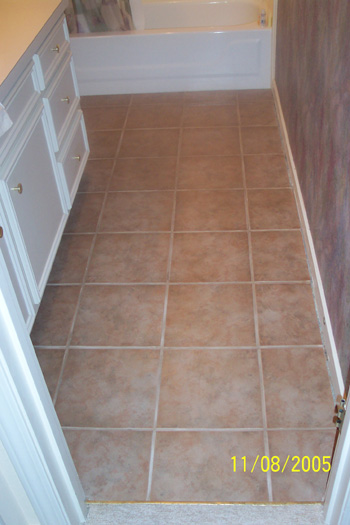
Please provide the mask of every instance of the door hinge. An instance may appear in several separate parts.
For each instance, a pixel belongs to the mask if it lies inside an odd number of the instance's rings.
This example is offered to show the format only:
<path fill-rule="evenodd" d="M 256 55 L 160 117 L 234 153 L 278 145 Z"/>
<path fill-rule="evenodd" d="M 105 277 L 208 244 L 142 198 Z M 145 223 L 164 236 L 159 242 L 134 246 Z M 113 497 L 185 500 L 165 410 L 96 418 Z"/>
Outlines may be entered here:
<path fill-rule="evenodd" d="M 337 407 L 338 410 L 335 421 L 336 425 L 336 427 L 339 431 L 339 433 L 341 432 L 344 419 L 346 411 L 346 400 L 342 398 L 338 406 Z"/>

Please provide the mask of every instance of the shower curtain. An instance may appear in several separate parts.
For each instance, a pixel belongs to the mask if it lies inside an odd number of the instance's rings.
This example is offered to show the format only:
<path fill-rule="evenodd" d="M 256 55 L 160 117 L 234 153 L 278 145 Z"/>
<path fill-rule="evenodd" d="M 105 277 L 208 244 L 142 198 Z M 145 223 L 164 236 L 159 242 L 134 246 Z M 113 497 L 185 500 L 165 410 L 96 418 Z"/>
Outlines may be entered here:
<path fill-rule="evenodd" d="M 85 33 L 94 32 L 117 31 L 125 31 L 134 29 L 130 4 L 130 0 L 69 0 L 69 4 L 66 13 L 68 26 L 70 33 Z"/>

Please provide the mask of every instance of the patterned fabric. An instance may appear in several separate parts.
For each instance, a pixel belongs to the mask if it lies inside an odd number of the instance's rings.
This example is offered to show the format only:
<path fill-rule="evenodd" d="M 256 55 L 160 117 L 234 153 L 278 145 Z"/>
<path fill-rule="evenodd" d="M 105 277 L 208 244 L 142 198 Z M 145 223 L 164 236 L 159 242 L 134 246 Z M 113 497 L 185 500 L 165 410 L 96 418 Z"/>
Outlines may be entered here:
<path fill-rule="evenodd" d="M 134 29 L 130 4 L 129 0 L 69 0 L 69 4 L 66 13 L 68 25 L 70 33 L 84 33 L 95 32 L 118 31 L 125 31 Z"/>
<path fill-rule="evenodd" d="M 350 350 L 350 41 L 349 36 L 350 2 L 342 0 L 280 0 L 278 8 L 278 22 L 276 79 L 294 158 L 298 173 L 321 273 L 344 380 L 349 386 Z"/>

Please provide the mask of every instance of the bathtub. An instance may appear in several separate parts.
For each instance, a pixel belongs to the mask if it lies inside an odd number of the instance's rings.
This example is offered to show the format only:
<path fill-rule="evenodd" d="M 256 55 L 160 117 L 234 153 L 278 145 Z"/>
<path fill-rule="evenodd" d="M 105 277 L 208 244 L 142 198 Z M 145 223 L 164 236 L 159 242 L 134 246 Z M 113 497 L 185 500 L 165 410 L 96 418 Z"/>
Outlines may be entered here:
<path fill-rule="evenodd" d="M 143 0 L 141 9 L 135 17 L 138 29 L 131 31 L 71 35 L 71 45 L 81 95 L 211 90 L 269 88 L 271 84 L 271 28 L 260 28 L 257 22 L 259 13 L 258 0 L 221 0 L 213 2 L 200 0 L 153 1 Z"/>

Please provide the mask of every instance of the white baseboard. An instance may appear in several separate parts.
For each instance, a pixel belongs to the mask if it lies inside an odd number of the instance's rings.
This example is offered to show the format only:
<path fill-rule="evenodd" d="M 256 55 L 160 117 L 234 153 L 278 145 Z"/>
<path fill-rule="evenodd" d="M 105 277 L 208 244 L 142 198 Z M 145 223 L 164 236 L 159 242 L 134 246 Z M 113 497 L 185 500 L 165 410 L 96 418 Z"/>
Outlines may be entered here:
<path fill-rule="evenodd" d="M 277 85 L 273 79 L 272 86 L 280 128 L 285 145 L 288 167 L 289 167 L 296 198 L 299 215 L 301 223 L 305 246 L 309 264 L 309 268 L 313 284 L 313 290 L 320 327 L 323 342 L 335 397 L 344 395 L 344 383 L 342 375 L 337 351 L 323 287 L 315 250 L 302 194 L 290 144 L 286 125 L 281 105 Z"/>

